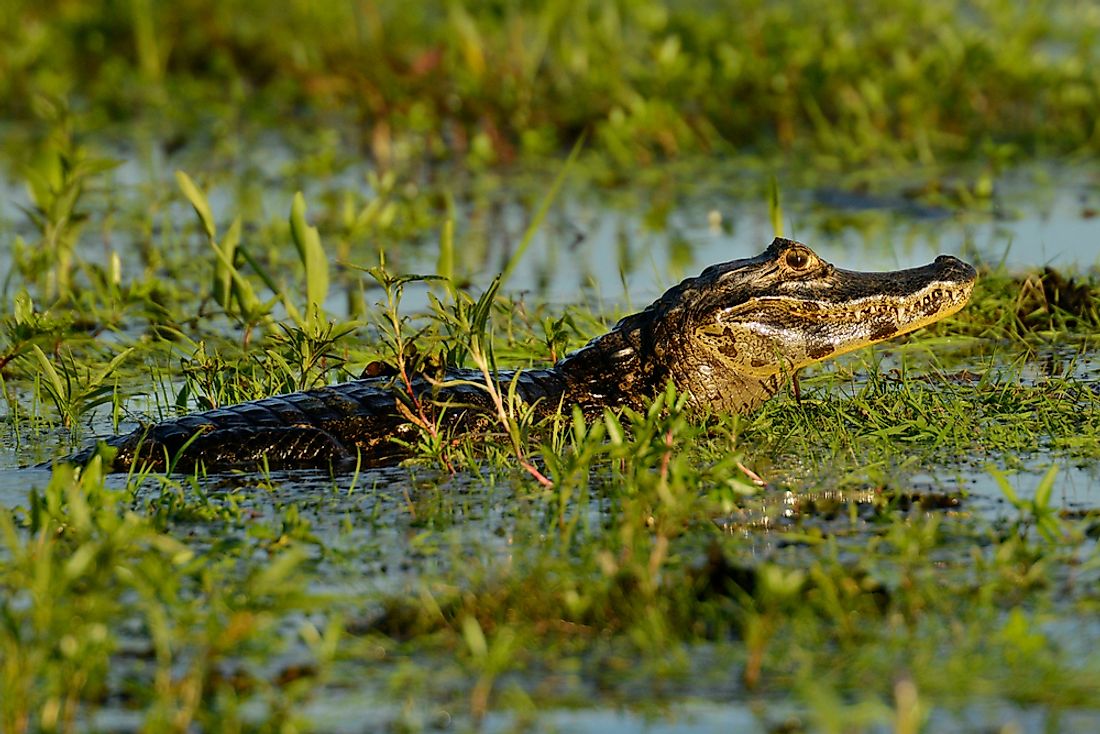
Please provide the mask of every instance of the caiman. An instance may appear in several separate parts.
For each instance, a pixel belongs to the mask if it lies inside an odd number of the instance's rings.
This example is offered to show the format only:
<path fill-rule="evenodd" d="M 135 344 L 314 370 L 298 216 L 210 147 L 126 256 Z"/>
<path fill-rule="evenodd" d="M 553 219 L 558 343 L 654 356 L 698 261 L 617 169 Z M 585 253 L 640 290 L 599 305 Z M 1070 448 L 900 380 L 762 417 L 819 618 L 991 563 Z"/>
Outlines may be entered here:
<path fill-rule="evenodd" d="M 761 255 L 707 267 L 699 276 L 682 281 L 641 312 L 623 318 L 611 330 L 547 368 L 498 373 L 496 377 L 504 395 L 510 390 L 542 416 L 577 404 L 589 414 L 610 406 L 643 406 L 671 381 L 695 410 L 746 414 L 777 393 L 791 374 L 807 365 L 916 330 L 956 312 L 968 302 L 976 279 L 975 269 L 955 257 L 942 255 L 926 266 L 890 272 L 858 272 L 836 268 L 799 242 L 777 237 Z M 489 429 L 494 406 L 480 371 L 449 368 L 440 379 L 420 376 L 402 382 L 390 377 L 362 379 L 185 415 L 104 440 L 117 450 L 111 467 L 118 472 L 145 465 L 157 470 L 206 470 L 370 467 L 394 463 L 405 453 L 401 443 L 414 442 L 418 431 L 412 405 L 449 436 Z M 82 464 L 95 454 L 94 446 L 67 459 Z"/>

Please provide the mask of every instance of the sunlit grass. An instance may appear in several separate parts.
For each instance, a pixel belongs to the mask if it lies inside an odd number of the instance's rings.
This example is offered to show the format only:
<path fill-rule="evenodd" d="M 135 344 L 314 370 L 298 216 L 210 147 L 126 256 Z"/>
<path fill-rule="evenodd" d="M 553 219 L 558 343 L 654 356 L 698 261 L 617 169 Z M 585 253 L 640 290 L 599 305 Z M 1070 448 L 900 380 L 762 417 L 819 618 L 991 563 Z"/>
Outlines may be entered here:
<path fill-rule="evenodd" d="M 1092 640 L 1074 615 L 1095 608 L 1096 594 L 1073 578 L 1096 569 L 1093 514 L 1058 512 L 1052 468 L 1021 494 L 1002 473 L 1100 456 L 1098 397 L 1076 365 L 1092 355 L 1090 296 L 1077 314 L 1037 302 L 1032 281 L 994 273 L 984 275 L 971 307 L 928 332 L 818 368 L 803 378 L 799 396 L 783 395 L 749 417 L 695 417 L 671 389 L 643 413 L 570 414 L 536 425 L 506 411 L 488 434 L 420 444 L 399 474 L 307 479 L 261 475 L 231 479 L 135 477 L 123 486 L 107 485 L 94 466 L 79 477 L 62 468 L 17 510 L 4 510 L 5 547 L 0 584 L 9 597 L 0 638 L 6 652 L 5 680 L 23 693 L 3 701 L 8 729 L 72 730 L 121 695 L 149 727 L 235 722 L 300 723 L 306 701 L 357 685 L 401 688 L 407 712 L 378 714 L 380 722 L 425 723 L 410 712 L 431 703 L 474 723 L 492 711 L 527 717 L 537 708 L 594 701 L 585 691 L 598 684 L 605 702 L 629 700 L 641 689 L 659 706 L 674 706 L 684 697 L 741 701 L 759 695 L 783 698 L 807 727 L 885 725 L 911 713 L 911 697 L 945 714 L 976 699 L 1056 710 L 1090 706 L 1097 661 L 1062 643 L 1063 632 Z M 477 299 L 455 290 L 428 315 L 405 316 L 395 289 L 411 283 L 375 269 L 390 298 L 367 315 L 378 359 L 424 359 L 436 349 L 474 366 L 492 339 L 494 353 L 518 364 L 538 363 L 603 329 L 597 315 L 569 308 L 561 318 L 587 326 L 549 347 L 546 320 L 491 290 Z M 261 325 L 256 338 L 243 344 L 230 328 L 188 355 L 180 394 L 167 394 L 184 409 L 246 399 L 341 375 L 343 358 L 327 373 L 299 343 L 307 332 Z M 996 477 L 1013 512 L 989 517 L 972 508 L 965 477 L 977 471 Z M 105 367 L 78 339 L 56 369 L 94 375 Z M 12 380 L 26 382 L 40 351 L 10 361 Z M 910 478 L 935 475 L 942 502 Z M 263 293 L 267 280 L 243 266 L 237 274 Z M 131 348 L 154 358 L 152 344 L 139 339 Z M 297 662 L 271 666 L 264 662 L 281 653 Z M 97 292 L 105 306 L 118 290 Z M 744 466 L 766 478 L 762 489 Z M 101 672 L 122 666 L 122 679 Z"/>
<path fill-rule="evenodd" d="M 820 3 L 803 0 L 723 6 L 704 2 L 666 3 L 655 0 L 574 3 L 557 0 L 522 4 L 429 2 L 412 14 L 391 3 L 293 3 L 281 8 L 255 1 L 40 5 L 23 0 L 5 0 L 0 10 L 6 32 L 0 38 L 0 109 L 23 118 L 53 115 L 56 100 L 83 99 L 98 120 L 151 116 L 174 139 L 188 137 L 197 117 L 229 121 L 257 115 L 278 125 L 289 111 L 342 111 L 361 126 L 362 145 L 385 167 L 446 156 L 476 166 L 559 152 L 588 128 L 595 148 L 620 167 L 688 153 L 797 148 L 816 150 L 822 163 L 882 158 L 933 161 L 939 157 L 980 154 L 997 163 L 1022 152 L 1097 150 L 1093 111 L 1100 86 L 1095 53 L 1100 18 L 1089 3 L 1065 4 L 1053 9 L 1009 0 L 987 0 L 963 5 L 947 0 L 912 0 L 874 9 L 858 2 Z M 326 154 L 318 149 L 314 161 L 325 166 Z"/>
<path fill-rule="evenodd" d="M 481 371 L 493 412 L 484 432 L 453 436 L 426 419 L 398 469 L 328 473 L 103 477 L 98 468 L 4 469 L 0 535 L 0 731 L 109 731 L 123 718 L 148 731 L 321 729 L 324 712 L 349 704 L 369 728 L 473 727 L 490 715 L 539 730 L 548 709 L 585 707 L 660 716 L 697 701 L 751 712 L 766 731 L 932 730 L 955 712 L 994 728 L 1035 711 L 1056 731 L 1062 711 L 1097 721 L 1099 516 L 1091 484 L 1073 504 L 1064 488 L 1095 476 L 1100 452 L 1100 395 L 1096 388 L 1100 287 L 1094 274 L 984 269 L 969 307 L 931 329 L 806 371 L 798 384 L 750 416 L 697 416 L 671 388 L 645 410 L 537 417 L 491 379 L 494 370 L 546 365 L 610 327 L 625 307 L 543 303 L 507 282 L 537 229 L 558 226 L 563 259 L 576 232 L 548 207 L 567 171 L 586 189 L 640 182 L 635 204 L 646 227 L 675 229 L 669 212 L 697 178 L 748 189 L 783 227 L 779 172 L 796 160 L 811 187 L 852 161 L 887 161 L 887 167 L 846 173 L 855 180 L 894 180 L 898 161 L 922 161 L 926 189 L 904 195 L 950 212 L 990 214 L 1001 164 L 1037 152 L 1096 152 L 1096 16 L 1085 3 L 1040 16 L 1019 3 L 904 3 L 863 18 L 857 4 L 764 3 L 723 18 L 655 2 L 441 6 L 417 16 L 389 4 L 208 2 L 38 5 L 0 2 L 0 107 L 21 122 L 1 144 L 11 179 L 28 183 L 27 208 L 0 231 L 13 257 L 0 302 L 0 374 L 7 443 L 19 463 L 33 463 L 145 421 L 355 378 L 374 363 L 406 376 L 458 365 Z M 498 260 L 469 231 L 515 228 L 495 197 L 522 178 L 513 198 L 524 220 Z M 578 163 L 500 172 L 493 165 L 558 157 L 583 137 Z M 743 150 L 750 183 L 725 181 L 714 159 Z M 250 132 L 275 126 L 289 144 L 246 155 Z M 940 184 L 937 162 L 962 153 L 972 157 L 964 179 Z M 616 255 L 623 279 L 644 255 L 621 235 Z M 119 170 L 110 154 L 119 130 L 138 153 Z M 702 152 L 712 156 L 679 170 L 642 164 Z M 409 273 L 415 247 L 440 276 Z M 378 168 L 348 177 L 365 156 Z M 137 166 L 137 196 L 122 197 Z M 486 287 L 485 266 L 506 276 Z M 270 150 L 291 159 L 265 168 Z M 428 306 L 409 309 L 413 288 Z"/>

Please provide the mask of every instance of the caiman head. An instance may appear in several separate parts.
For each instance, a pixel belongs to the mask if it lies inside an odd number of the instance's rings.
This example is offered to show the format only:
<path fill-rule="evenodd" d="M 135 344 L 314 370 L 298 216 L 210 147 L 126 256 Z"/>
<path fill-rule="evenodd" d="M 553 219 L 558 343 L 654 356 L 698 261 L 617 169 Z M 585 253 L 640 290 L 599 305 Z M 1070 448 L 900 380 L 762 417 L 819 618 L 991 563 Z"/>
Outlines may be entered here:
<path fill-rule="evenodd" d="M 946 254 L 926 266 L 890 272 L 863 272 L 843 270 L 819 258 L 807 245 L 777 237 L 762 255 L 712 266 L 674 287 L 642 313 L 624 319 L 608 337 L 618 332 L 614 357 L 630 355 L 654 388 L 670 377 L 696 406 L 726 412 L 747 412 L 780 390 L 786 376 L 807 365 L 916 330 L 955 313 L 968 302 L 977 276 L 973 267 Z"/>

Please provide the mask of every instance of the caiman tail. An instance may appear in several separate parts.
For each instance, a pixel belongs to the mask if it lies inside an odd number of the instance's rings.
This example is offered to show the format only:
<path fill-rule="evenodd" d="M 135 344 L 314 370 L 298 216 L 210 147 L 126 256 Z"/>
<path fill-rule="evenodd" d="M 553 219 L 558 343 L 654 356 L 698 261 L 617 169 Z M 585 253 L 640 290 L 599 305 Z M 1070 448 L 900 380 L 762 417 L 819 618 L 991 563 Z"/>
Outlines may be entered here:
<path fill-rule="evenodd" d="M 419 421 L 447 433 L 489 427 L 493 405 L 480 371 L 451 369 L 434 381 L 420 375 L 411 381 L 412 392 L 392 378 L 361 379 L 190 414 L 105 439 L 103 443 L 116 450 L 112 468 L 121 471 L 135 465 L 160 470 L 192 471 L 200 467 L 210 471 L 259 468 L 290 469 L 331 467 L 337 470 L 393 464 L 408 452 L 405 446 L 416 441 Z M 550 369 L 503 373 L 498 377 L 506 383 L 515 382 L 518 398 L 544 412 L 556 409 L 563 397 L 564 379 Z M 88 462 L 99 447 L 91 446 L 66 460 L 81 464 Z"/>

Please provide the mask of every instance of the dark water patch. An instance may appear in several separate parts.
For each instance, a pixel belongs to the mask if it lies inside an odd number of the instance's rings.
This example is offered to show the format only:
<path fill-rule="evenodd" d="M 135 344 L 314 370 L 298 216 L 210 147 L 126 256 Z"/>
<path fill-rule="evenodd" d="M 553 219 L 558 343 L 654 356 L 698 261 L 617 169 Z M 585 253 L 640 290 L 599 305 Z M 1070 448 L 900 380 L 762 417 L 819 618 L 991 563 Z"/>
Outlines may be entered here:
<path fill-rule="evenodd" d="M 925 204 L 903 196 L 891 196 L 883 194 L 873 194 L 862 191 L 828 188 L 818 188 L 813 191 L 814 200 L 825 210 L 829 212 L 851 211 L 856 212 L 881 211 L 894 214 L 903 218 L 919 220 L 941 220 L 951 218 L 955 213 L 950 209 L 945 207 Z"/>

